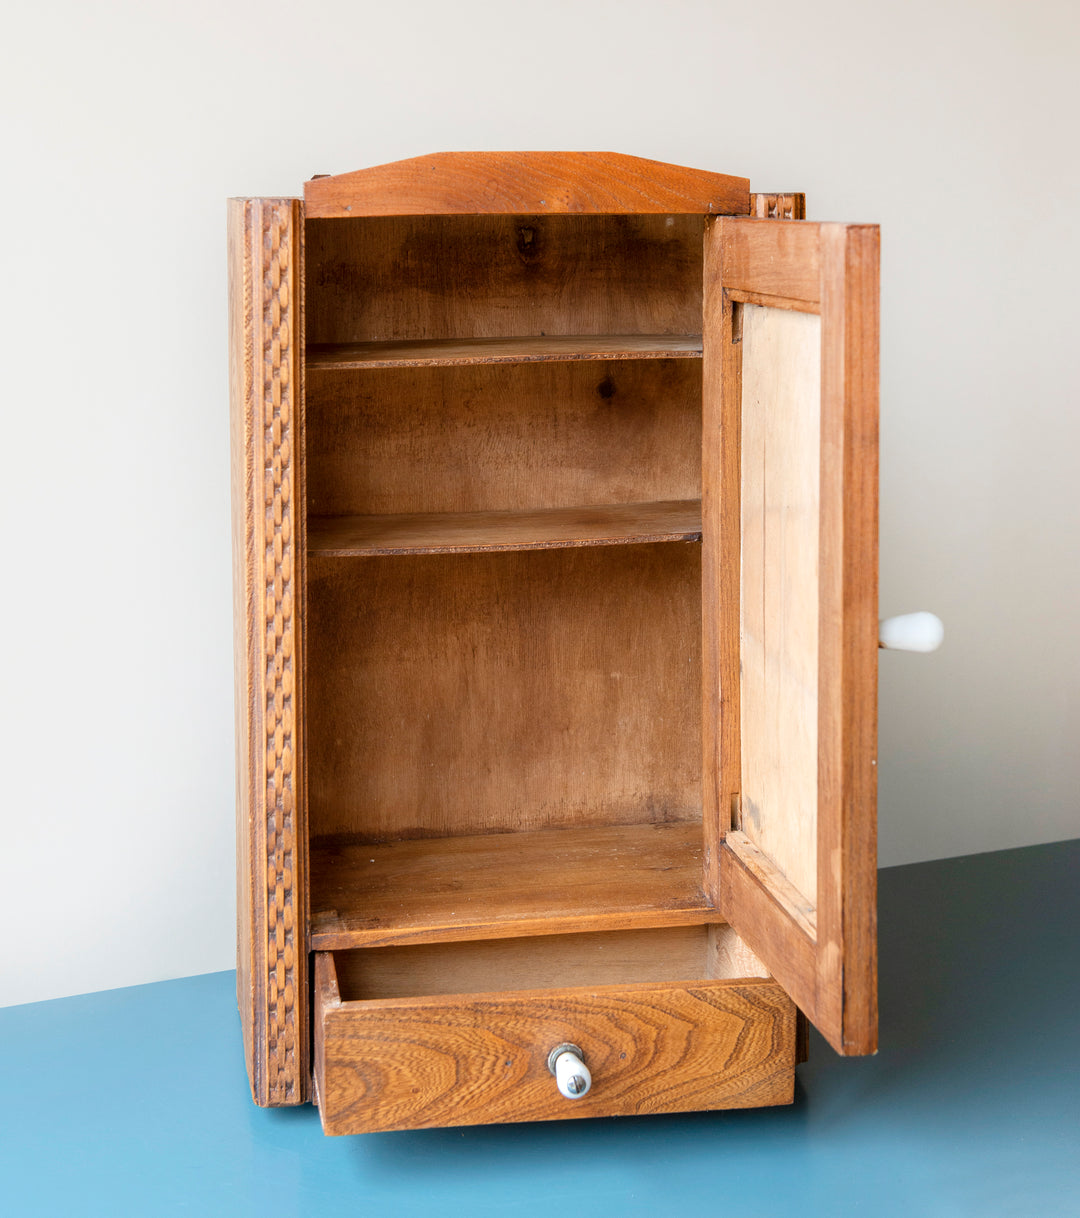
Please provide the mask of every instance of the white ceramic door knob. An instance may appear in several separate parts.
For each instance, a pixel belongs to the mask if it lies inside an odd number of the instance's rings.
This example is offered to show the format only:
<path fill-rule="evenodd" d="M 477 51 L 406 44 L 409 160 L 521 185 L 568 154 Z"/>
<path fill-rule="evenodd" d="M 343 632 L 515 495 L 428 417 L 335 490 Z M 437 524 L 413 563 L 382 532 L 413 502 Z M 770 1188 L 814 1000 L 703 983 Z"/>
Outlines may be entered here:
<path fill-rule="evenodd" d="M 555 1047 L 548 1056 L 548 1068 L 555 1077 L 559 1092 L 567 1099 L 579 1099 L 586 1095 L 591 1087 L 591 1074 L 583 1059 L 582 1051 L 576 1045 L 562 1044 Z"/>
<path fill-rule="evenodd" d="M 888 618 L 879 622 L 879 647 L 886 649 L 917 652 L 932 652 L 941 645 L 944 635 L 944 624 L 934 613 L 922 611 Z"/>

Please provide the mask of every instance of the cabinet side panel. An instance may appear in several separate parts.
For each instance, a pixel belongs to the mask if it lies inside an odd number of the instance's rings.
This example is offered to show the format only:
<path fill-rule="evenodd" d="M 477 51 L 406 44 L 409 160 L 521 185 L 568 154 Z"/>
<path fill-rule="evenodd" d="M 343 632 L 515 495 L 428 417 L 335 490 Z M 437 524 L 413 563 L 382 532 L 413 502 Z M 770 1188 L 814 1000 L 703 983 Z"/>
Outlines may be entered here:
<path fill-rule="evenodd" d="M 253 740 L 256 721 L 253 692 L 255 666 L 253 620 L 253 585 L 250 575 L 254 567 L 253 488 L 254 444 L 251 432 L 251 402 L 253 394 L 252 309 L 250 204 L 240 198 L 228 202 L 228 287 L 233 591 L 237 913 L 237 1004 L 240 1013 L 247 1070 L 255 1097 L 260 1088 L 254 1053 L 255 1014 L 258 1004 L 258 979 L 252 969 L 249 948 L 255 934 L 252 865 L 253 841 Z"/>
<path fill-rule="evenodd" d="M 302 214 L 297 199 L 231 200 L 229 207 L 229 280 L 237 769 L 238 1000 L 253 1098 L 261 1105 L 303 1103 L 308 1090 L 307 978 L 304 797 L 301 739 L 301 593 L 303 538 L 301 467 L 302 333 L 300 276 L 302 269 Z"/>

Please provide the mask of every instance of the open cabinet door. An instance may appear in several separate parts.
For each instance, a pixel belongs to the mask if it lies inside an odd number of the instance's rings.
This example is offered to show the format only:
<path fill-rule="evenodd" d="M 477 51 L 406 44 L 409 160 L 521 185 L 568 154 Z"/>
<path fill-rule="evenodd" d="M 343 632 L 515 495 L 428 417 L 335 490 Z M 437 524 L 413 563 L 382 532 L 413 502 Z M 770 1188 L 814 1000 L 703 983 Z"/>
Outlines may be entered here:
<path fill-rule="evenodd" d="M 839 1053 L 862 1054 L 876 1051 L 876 820 L 878 228 L 871 226 L 724 218 L 711 221 L 705 237 L 703 527 L 705 726 L 705 802 L 709 888 L 722 914 Z"/>

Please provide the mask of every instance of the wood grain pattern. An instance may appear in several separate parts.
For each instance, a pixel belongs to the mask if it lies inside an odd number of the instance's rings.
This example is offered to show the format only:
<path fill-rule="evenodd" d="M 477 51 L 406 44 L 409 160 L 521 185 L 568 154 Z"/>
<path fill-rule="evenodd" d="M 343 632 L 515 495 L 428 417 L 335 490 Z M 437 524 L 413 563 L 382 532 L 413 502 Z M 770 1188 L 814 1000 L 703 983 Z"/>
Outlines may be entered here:
<path fill-rule="evenodd" d="M 820 304 L 816 301 L 808 301 L 797 298 L 741 289 L 728 289 L 723 295 L 732 302 L 751 304 L 774 309 L 789 310 L 816 315 L 820 313 Z"/>
<path fill-rule="evenodd" d="M 308 343 L 323 344 L 587 335 L 687 336 L 699 333 L 701 313 L 701 237 L 704 220 L 699 216 L 491 216 L 395 217 L 345 221 L 307 221 Z"/>
<path fill-rule="evenodd" d="M 876 747 L 877 429 L 877 229 L 869 226 L 798 224 L 718 220 L 706 271 L 706 298 L 731 296 L 727 290 L 788 294 L 821 312 L 820 502 L 818 596 L 817 816 L 815 939 L 800 927 L 778 877 L 754 870 L 728 840 L 721 852 L 719 902 L 726 917 L 839 1053 L 867 1053 L 876 1047 L 876 826 L 874 756 Z M 739 796 L 748 723 L 741 723 L 740 753 L 722 759 L 719 801 L 722 808 Z M 742 358 L 742 329 L 733 324 L 704 337 L 706 369 L 712 343 L 729 345 L 728 367 Z M 721 490 L 721 518 L 741 520 L 739 484 L 730 478 Z M 721 388 L 724 396 L 735 393 L 736 376 L 730 374 Z M 720 617 L 721 629 L 731 630 L 731 620 Z"/>
<path fill-rule="evenodd" d="M 341 995 L 348 1001 L 542 989 L 657 982 L 686 982 L 768 976 L 761 964 L 730 927 L 722 924 L 565 934 L 370 948 L 333 953 Z"/>
<path fill-rule="evenodd" d="M 803 222 L 778 223 L 755 219 L 736 225 L 720 225 L 718 230 L 723 247 L 724 287 L 728 290 L 743 290 L 815 303 L 821 300 L 820 225 Z"/>
<path fill-rule="evenodd" d="M 791 1102 L 800 1005 L 842 1053 L 876 1046 L 875 831 L 877 229 L 806 223 L 803 195 L 750 195 L 746 181 L 609 154 L 450 154 L 313 181 L 299 200 L 249 199 L 230 203 L 229 244 L 237 702 L 238 992 L 252 1092 L 261 1105 L 307 1099 L 310 1051 L 323 1126 L 332 1133 Z M 765 642 L 806 629 L 815 634 L 819 705 L 802 707 L 764 674 L 758 699 L 739 620 L 777 573 L 809 561 L 813 537 L 753 555 L 754 496 L 761 522 L 791 510 L 790 431 L 768 406 L 759 446 L 743 400 L 761 397 L 759 316 L 786 332 L 821 326 L 818 576 L 814 613 L 797 606 L 783 577 L 761 622 Z M 586 1101 L 563 1101 L 546 1069 L 547 1050 L 562 1040 L 582 1045 L 597 1082 Z M 794 765 L 787 745 L 761 758 L 762 721 L 781 714 L 817 729 L 813 760 Z M 819 816 L 795 815 L 782 770 L 810 776 Z M 760 487 L 750 467 L 775 433 L 781 455 Z M 778 779 L 768 800 L 754 799 L 754 773 Z"/>
<path fill-rule="evenodd" d="M 311 180 L 304 185 L 306 213 L 312 218 L 459 213 L 691 213 L 745 215 L 749 207 L 749 182 L 745 179 L 609 152 L 443 152 Z"/>
<path fill-rule="evenodd" d="M 367 516 L 319 517 L 309 519 L 308 552 L 313 555 L 342 557 L 372 555 L 491 552 L 623 544 L 638 544 L 701 540 L 701 513 L 699 500 L 609 505 L 508 512 L 436 513 Z"/>
<path fill-rule="evenodd" d="M 828 995 L 819 992 L 817 940 L 807 932 L 807 917 L 792 917 L 799 905 L 791 900 L 793 889 L 783 881 L 782 873 L 773 867 L 770 877 L 768 859 L 747 849 L 734 850 L 730 841 L 738 832 L 733 830 L 725 841 L 720 857 L 721 911 L 729 924 L 738 923 L 736 933 L 793 1000 L 833 1043 L 822 1023 L 825 1015 L 832 1014 L 822 1004 L 828 1002 Z"/>
<path fill-rule="evenodd" d="M 317 1088 L 324 1131 L 329 1134 L 426 1127 L 757 1106 L 792 1102 L 796 1011 L 780 987 L 768 980 L 635 984 L 355 1002 L 339 1000 L 331 954 L 317 954 Z M 585 1098 L 569 1102 L 558 1094 L 546 1063 L 549 1050 L 563 1041 L 579 1045 L 593 1074 L 593 1087 Z"/>
<path fill-rule="evenodd" d="M 723 923 L 712 923 L 704 928 L 706 939 L 706 967 L 705 976 L 716 979 L 730 978 L 769 977 L 767 968 L 731 926 Z"/>
<path fill-rule="evenodd" d="M 821 320 L 815 315 L 744 304 L 742 324 L 740 677 L 741 767 L 740 826 L 814 906 L 817 888 L 818 700 L 818 547 L 820 524 Z"/>
<path fill-rule="evenodd" d="M 554 335 L 493 338 L 425 340 L 311 345 L 307 352 L 307 371 L 387 367 L 444 367 L 480 364 L 541 362 L 545 361 L 701 358 L 701 335 L 591 335 Z"/>
<path fill-rule="evenodd" d="M 250 1081 L 255 1102 L 265 1105 L 297 1104 L 307 1099 L 308 1043 L 305 922 L 305 841 L 301 725 L 301 610 L 304 555 L 302 456 L 302 268 L 302 211 L 298 199 L 236 199 L 229 204 L 230 346 L 237 769 L 238 996 Z"/>
<path fill-rule="evenodd" d="M 700 498 L 701 490 L 701 361 L 664 359 L 656 360 L 369 370 L 311 374 L 306 383 L 308 429 L 307 462 L 309 513 L 320 516 L 525 510 Z"/>
<path fill-rule="evenodd" d="M 725 839 L 725 848 L 735 856 L 743 870 L 769 891 L 774 902 L 783 910 L 785 915 L 812 941 L 817 940 L 817 915 L 815 907 L 800 889 L 793 884 L 783 869 L 748 835 L 740 830 L 731 829 Z"/>
<path fill-rule="evenodd" d="M 313 842 L 311 942 L 316 950 L 467 938 L 472 939 L 646 926 L 694 925 L 717 919 L 701 892 L 701 825 L 693 823 L 638 824 L 449 837 L 368 844 L 344 837 Z"/>
<path fill-rule="evenodd" d="M 373 840 L 700 819 L 700 547 L 678 543 L 587 547 L 520 552 L 380 557 L 353 562 L 332 558 L 309 558 L 307 709 L 309 819 L 313 836 L 353 832 Z"/>
<path fill-rule="evenodd" d="M 879 282 L 880 234 L 872 225 L 822 225 L 822 573 L 821 641 L 822 671 L 831 674 L 831 685 L 819 704 L 819 736 L 832 742 L 820 759 L 819 815 L 823 821 L 819 849 L 819 992 L 827 992 L 841 1004 L 841 1052 L 855 1054 L 877 1051 L 877 940 L 876 917 L 877 841 L 877 732 Z M 840 979 L 833 961 L 842 960 Z"/>
<path fill-rule="evenodd" d="M 712 903 L 719 905 L 721 898 L 720 862 L 723 841 L 731 825 L 732 802 L 739 789 L 731 784 L 731 771 L 741 755 L 738 712 L 740 664 L 738 620 L 741 542 L 737 499 L 741 473 L 741 350 L 735 324 L 741 317 L 722 285 L 723 244 L 716 220 L 707 222 L 704 238 L 702 497 L 702 630 L 703 828 L 705 848 L 705 889 Z"/>

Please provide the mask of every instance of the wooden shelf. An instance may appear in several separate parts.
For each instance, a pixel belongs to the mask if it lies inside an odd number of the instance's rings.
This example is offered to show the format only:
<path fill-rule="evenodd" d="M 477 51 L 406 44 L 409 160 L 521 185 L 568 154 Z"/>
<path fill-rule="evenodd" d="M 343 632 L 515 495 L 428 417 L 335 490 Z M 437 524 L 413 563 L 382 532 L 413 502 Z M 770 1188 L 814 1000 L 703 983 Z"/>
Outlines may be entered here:
<path fill-rule="evenodd" d="M 314 840 L 311 851 L 311 948 L 320 951 L 393 944 L 700 924 L 720 917 L 707 903 L 702 890 L 702 828 L 700 823 L 676 822 L 411 840 L 375 845 L 332 839 Z"/>
<path fill-rule="evenodd" d="M 308 371 L 371 368 L 446 366 L 554 361 L 663 359 L 678 358 L 699 359 L 703 356 L 701 335 L 592 335 L 542 336 L 429 340 L 410 340 L 348 344 L 312 344 L 307 347 L 306 366 Z"/>
<path fill-rule="evenodd" d="M 634 544 L 701 540 L 701 500 L 681 500 L 646 503 L 606 505 L 521 511 L 321 517 L 308 519 L 308 554 L 327 557 L 484 552 Z"/>

